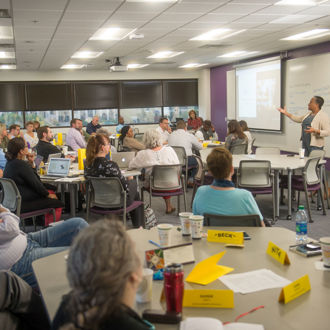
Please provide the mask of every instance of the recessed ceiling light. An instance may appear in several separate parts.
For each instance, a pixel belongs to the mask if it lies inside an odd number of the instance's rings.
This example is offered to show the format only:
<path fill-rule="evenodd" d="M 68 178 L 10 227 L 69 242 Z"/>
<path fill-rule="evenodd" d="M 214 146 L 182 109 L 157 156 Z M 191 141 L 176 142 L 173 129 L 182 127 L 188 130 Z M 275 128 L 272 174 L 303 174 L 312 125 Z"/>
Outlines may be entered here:
<path fill-rule="evenodd" d="M 172 2 L 176 2 L 179 0 L 126 0 L 126 2 L 151 2 L 155 3 L 168 2 L 166 3 Z"/>
<path fill-rule="evenodd" d="M 308 40 L 322 37 L 330 34 L 330 29 L 315 29 L 308 31 L 290 36 L 286 38 L 282 38 L 281 40 Z"/>
<path fill-rule="evenodd" d="M 89 39 L 92 40 L 121 40 L 123 39 L 135 31 L 137 30 L 135 29 L 129 29 L 114 27 L 110 28 L 102 28 L 96 31 L 96 33 Z"/>
<path fill-rule="evenodd" d="M 11 26 L 0 26 L 0 39 L 13 39 L 13 31 Z"/>
<path fill-rule="evenodd" d="M 86 64 L 67 64 L 63 65 L 59 68 L 62 69 L 80 69 L 86 66 L 84 65 Z"/>
<path fill-rule="evenodd" d="M 0 68 L 1 70 L 16 69 L 16 65 L 12 64 L 2 64 L 1 66 L 0 64 Z"/>
<path fill-rule="evenodd" d="M 15 58 L 15 52 L 8 52 L 0 51 L 0 58 Z"/>
<path fill-rule="evenodd" d="M 320 4 L 327 1 L 328 0 L 282 0 L 277 2 L 273 5 L 282 5 L 299 6 L 314 6 L 318 4 Z"/>
<path fill-rule="evenodd" d="M 244 51 L 235 51 L 233 52 L 228 53 L 218 56 L 219 57 L 242 57 L 257 53 L 259 52 L 255 51 L 250 51 L 252 52 Z"/>
<path fill-rule="evenodd" d="M 285 16 L 284 16 L 269 22 L 269 24 L 301 24 L 306 21 L 311 20 L 316 16 L 300 15 L 287 15 Z"/>
<path fill-rule="evenodd" d="M 79 51 L 75 53 L 70 57 L 75 58 L 95 58 L 101 55 L 103 52 L 84 51 Z"/>
<path fill-rule="evenodd" d="M 149 64 L 145 64 L 131 63 L 132 64 L 128 64 L 127 67 L 129 69 L 137 69 L 145 67 L 150 65 Z"/>
<path fill-rule="evenodd" d="M 208 65 L 208 63 L 201 64 L 199 63 L 190 63 L 186 64 L 178 67 L 181 68 L 196 68 Z"/>
<path fill-rule="evenodd" d="M 150 58 L 171 58 L 179 55 L 185 52 L 181 52 L 165 51 L 160 51 L 162 52 L 158 52 L 150 56 L 147 57 Z"/>

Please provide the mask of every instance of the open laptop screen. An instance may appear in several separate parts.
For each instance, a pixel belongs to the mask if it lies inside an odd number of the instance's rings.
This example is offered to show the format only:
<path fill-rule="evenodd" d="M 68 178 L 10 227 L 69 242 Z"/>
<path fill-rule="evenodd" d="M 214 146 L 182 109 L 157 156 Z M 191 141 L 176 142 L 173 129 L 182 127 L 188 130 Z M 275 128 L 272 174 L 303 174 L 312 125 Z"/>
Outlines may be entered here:
<path fill-rule="evenodd" d="M 60 158 L 51 158 L 49 162 L 48 168 L 47 175 L 62 176 L 68 176 L 70 167 L 70 159 Z"/>

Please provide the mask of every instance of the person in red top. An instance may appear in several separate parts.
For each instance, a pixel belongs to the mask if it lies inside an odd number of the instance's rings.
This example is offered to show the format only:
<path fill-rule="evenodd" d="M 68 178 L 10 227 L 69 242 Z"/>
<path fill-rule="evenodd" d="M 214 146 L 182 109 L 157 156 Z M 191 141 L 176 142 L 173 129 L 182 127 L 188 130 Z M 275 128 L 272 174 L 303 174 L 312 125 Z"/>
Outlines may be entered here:
<path fill-rule="evenodd" d="M 196 112 L 194 110 L 190 110 L 188 114 L 189 115 L 188 122 L 188 129 L 198 130 L 202 125 L 202 119 L 196 116 Z"/>

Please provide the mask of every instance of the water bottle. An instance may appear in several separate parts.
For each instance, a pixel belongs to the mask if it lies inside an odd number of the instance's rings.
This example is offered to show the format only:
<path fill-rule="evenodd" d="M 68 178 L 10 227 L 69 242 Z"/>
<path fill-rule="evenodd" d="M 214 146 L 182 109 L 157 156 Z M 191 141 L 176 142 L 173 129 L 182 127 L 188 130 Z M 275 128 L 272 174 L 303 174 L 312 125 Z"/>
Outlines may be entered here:
<path fill-rule="evenodd" d="M 184 278 L 183 268 L 182 264 L 172 263 L 174 264 L 167 265 L 164 272 L 164 291 L 166 300 L 167 312 L 171 312 L 180 313 L 182 312 L 182 308 L 184 288 L 183 278 Z"/>
<path fill-rule="evenodd" d="M 295 216 L 296 226 L 296 243 L 299 244 L 303 244 L 307 243 L 307 238 L 308 240 L 307 233 L 307 227 L 308 219 L 303 205 L 299 205 L 298 211 Z"/>

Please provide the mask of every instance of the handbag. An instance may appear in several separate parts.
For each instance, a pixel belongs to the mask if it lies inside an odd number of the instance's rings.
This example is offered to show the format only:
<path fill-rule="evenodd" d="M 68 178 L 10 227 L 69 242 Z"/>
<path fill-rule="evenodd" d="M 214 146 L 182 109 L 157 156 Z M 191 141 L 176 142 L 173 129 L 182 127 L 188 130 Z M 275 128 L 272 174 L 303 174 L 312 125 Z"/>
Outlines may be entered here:
<path fill-rule="evenodd" d="M 150 206 L 146 204 L 144 209 L 145 225 L 145 229 L 150 229 L 153 227 L 157 226 L 158 222 L 156 218 L 155 214 L 153 210 Z"/>

